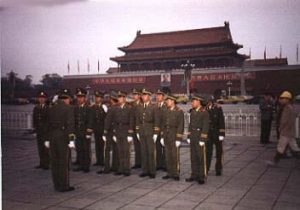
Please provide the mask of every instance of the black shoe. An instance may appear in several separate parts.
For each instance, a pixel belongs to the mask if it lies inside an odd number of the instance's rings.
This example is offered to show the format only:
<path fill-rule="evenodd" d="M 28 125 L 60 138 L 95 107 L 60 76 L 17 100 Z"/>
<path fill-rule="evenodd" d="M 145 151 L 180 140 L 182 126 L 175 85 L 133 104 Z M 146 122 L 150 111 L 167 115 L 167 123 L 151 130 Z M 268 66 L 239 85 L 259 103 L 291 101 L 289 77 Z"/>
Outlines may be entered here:
<path fill-rule="evenodd" d="M 114 175 L 117 176 L 122 175 L 122 173 L 120 172 L 115 172 Z"/>
<path fill-rule="evenodd" d="M 38 165 L 33 168 L 37 169 L 41 169 L 43 167 L 40 165 Z"/>
<path fill-rule="evenodd" d="M 162 179 L 167 179 L 172 178 L 170 176 L 166 175 L 167 176 L 163 176 Z"/>
<path fill-rule="evenodd" d="M 134 165 L 132 168 L 132 169 L 136 169 L 141 168 L 141 165 Z"/>
<path fill-rule="evenodd" d="M 187 182 L 191 182 L 195 180 L 191 177 L 184 180 Z"/>
<path fill-rule="evenodd" d="M 132 174 L 128 172 L 127 172 L 122 174 L 125 176 L 130 176 Z"/>
<path fill-rule="evenodd" d="M 206 182 L 203 180 L 198 180 L 198 184 L 202 185 L 203 184 Z"/>
<path fill-rule="evenodd" d="M 75 188 L 70 186 L 69 188 L 61 190 L 58 191 L 60 192 L 65 192 L 74 191 L 75 189 Z"/>
<path fill-rule="evenodd" d="M 145 177 L 149 175 L 148 173 L 142 173 L 138 176 L 143 177 Z"/>
<path fill-rule="evenodd" d="M 176 181 L 179 181 L 181 179 L 177 176 L 172 178 Z"/>
<path fill-rule="evenodd" d="M 80 167 L 73 169 L 74 172 L 78 172 L 84 170 Z"/>
<path fill-rule="evenodd" d="M 223 174 L 220 172 L 216 172 L 216 176 L 221 176 Z"/>
<path fill-rule="evenodd" d="M 86 173 L 90 172 L 90 169 L 84 169 L 83 172 Z"/>
<path fill-rule="evenodd" d="M 156 176 L 157 175 L 151 174 L 149 175 L 150 179 L 154 179 Z"/>
<path fill-rule="evenodd" d="M 49 170 L 49 168 L 50 167 L 46 166 L 41 169 L 45 170 Z"/>

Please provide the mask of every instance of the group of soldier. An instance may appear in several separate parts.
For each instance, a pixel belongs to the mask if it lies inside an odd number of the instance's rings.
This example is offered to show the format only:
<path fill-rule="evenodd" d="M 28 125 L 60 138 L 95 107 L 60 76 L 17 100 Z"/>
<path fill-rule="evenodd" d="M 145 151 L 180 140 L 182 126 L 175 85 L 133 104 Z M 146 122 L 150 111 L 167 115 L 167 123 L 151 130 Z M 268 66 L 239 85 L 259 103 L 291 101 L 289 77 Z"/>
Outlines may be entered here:
<path fill-rule="evenodd" d="M 177 181 L 180 179 L 180 160 L 179 149 L 183 141 L 184 129 L 184 112 L 177 105 L 177 97 L 160 89 L 154 93 L 146 88 L 132 90 L 133 102 L 127 102 L 127 93 L 123 91 L 112 91 L 109 97 L 110 102 L 107 106 L 104 102 L 104 93 L 95 90 L 95 103 L 91 106 L 86 98 L 88 92 L 82 88 L 76 88 L 76 104 L 72 103 L 72 96 L 70 90 L 64 89 L 58 93 L 58 100 L 51 105 L 46 105 L 47 95 L 43 90 L 38 93 L 38 103 L 33 110 L 34 126 L 37 136 L 40 163 L 36 168 L 48 169 L 51 162 L 52 176 L 55 190 L 62 192 L 75 190 L 69 183 L 69 169 L 72 147 L 76 152 L 76 161 L 72 163 L 77 166 L 72 171 L 90 172 L 91 161 L 91 139 L 94 134 L 96 159 L 95 166 L 101 167 L 97 174 L 113 173 L 118 176 L 130 176 L 132 169 L 141 169 L 140 177 L 155 178 L 157 170 L 166 171 L 166 175 L 161 178 L 166 179 L 173 179 Z M 209 170 L 213 151 L 213 144 L 216 148 L 216 162 L 215 169 L 217 177 L 222 174 L 223 151 L 222 144 L 225 134 L 224 118 L 222 108 L 210 97 L 194 94 L 191 100 L 190 119 L 186 141 L 190 146 L 191 176 L 185 180 L 189 182 L 195 181 L 203 185 L 207 178 L 207 171 Z M 131 144 L 133 144 L 135 157 L 131 168 Z M 156 101 L 152 103 L 152 98 L 155 94 Z"/>

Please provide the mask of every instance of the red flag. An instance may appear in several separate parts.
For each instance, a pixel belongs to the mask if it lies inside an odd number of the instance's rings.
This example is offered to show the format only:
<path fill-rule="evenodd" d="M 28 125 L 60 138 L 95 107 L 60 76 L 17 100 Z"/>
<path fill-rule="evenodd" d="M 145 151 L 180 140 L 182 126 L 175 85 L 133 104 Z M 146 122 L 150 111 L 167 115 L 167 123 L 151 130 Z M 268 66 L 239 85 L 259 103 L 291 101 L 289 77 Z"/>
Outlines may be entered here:
<path fill-rule="evenodd" d="M 265 45 L 264 54 L 264 60 L 266 60 L 266 47 Z"/>
<path fill-rule="evenodd" d="M 67 65 L 68 73 L 69 75 L 70 73 L 70 67 L 69 60 Z"/>
<path fill-rule="evenodd" d="M 100 63 L 98 59 L 98 74 L 100 71 Z"/>

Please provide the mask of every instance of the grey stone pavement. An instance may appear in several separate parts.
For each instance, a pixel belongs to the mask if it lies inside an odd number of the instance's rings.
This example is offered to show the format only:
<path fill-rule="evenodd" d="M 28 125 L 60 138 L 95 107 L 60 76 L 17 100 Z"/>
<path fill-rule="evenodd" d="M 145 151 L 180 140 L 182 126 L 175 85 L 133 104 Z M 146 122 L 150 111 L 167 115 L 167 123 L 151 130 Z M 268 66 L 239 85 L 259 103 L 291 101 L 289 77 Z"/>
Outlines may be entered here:
<path fill-rule="evenodd" d="M 92 166 L 90 173 L 86 174 L 79 172 L 70 172 L 71 185 L 76 187 L 75 191 L 64 193 L 55 192 L 53 188 L 50 171 L 46 171 L 32 168 L 38 163 L 36 144 L 34 136 L 20 132 L 2 130 L 2 191 L 3 195 L 2 202 L 3 209 L 26 209 L 30 210 L 41 209 L 65 210 L 76 209 L 87 209 L 91 210 L 102 209 L 126 209 L 131 210 L 140 209 L 144 210 L 157 209 L 163 210 L 172 209 L 180 209 L 184 210 L 193 209 L 221 210 L 234 209 L 238 210 L 249 209 L 300 209 L 300 160 L 293 159 L 285 159 L 280 162 L 279 166 L 275 168 L 267 167 L 264 161 L 273 157 L 275 150 L 276 142 L 266 146 L 261 146 L 258 142 L 258 137 L 227 137 L 224 144 L 224 175 L 216 178 L 213 166 L 209 174 L 206 185 L 199 185 L 195 182 L 190 184 L 183 180 L 190 175 L 190 168 L 189 147 L 181 147 L 181 178 L 180 182 L 169 180 L 163 180 L 164 172 L 158 171 L 156 179 L 142 178 L 138 176 L 141 170 L 133 170 L 131 176 L 126 177 L 109 174 L 98 176 L 95 172 L 100 168 Z"/>

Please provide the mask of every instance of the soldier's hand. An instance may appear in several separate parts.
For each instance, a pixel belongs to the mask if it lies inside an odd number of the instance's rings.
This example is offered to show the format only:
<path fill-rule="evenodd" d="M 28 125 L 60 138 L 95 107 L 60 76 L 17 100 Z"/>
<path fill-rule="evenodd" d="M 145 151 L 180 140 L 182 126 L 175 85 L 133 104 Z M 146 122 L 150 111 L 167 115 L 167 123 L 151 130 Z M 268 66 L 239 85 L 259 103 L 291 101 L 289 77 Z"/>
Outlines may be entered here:
<path fill-rule="evenodd" d="M 176 148 L 177 146 L 178 148 L 181 144 L 181 142 L 179 141 L 175 141 Z"/>
<path fill-rule="evenodd" d="M 50 142 L 49 141 L 45 141 L 44 144 L 46 148 L 50 148 Z"/>
<path fill-rule="evenodd" d="M 224 136 L 219 136 L 219 141 L 223 141 L 224 140 Z"/>
<path fill-rule="evenodd" d="M 158 135 L 156 133 L 155 135 L 154 133 L 153 138 L 154 143 L 156 143 Z"/>
<path fill-rule="evenodd" d="M 191 143 L 189 138 L 186 140 L 189 145 Z"/>
<path fill-rule="evenodd" d="M 164 138 L 161 138 L 160 141 L 161 145 L 164 146 L 165 146 L 164 142 Z"/>
<path fill-rule="evenodd" d="M 133 141 L 133 137 L 132 136 L 128 136 L 127 139 L 128 143 L 131 143 Z"/>
<path fill-rule="evenodd" d="M 205 142 L 203 141 L 199 141 L 199 146 L 204 146 L 205 144 Z"/>
<path fill-rule="evenodd" d="M 113 136 L 113 140 L 116 144 L 117 143 L 117 139 L 116 136 Z"/>
<path fill-rule="evenodd" d="M 87 140 L 88 139 L 91 139 L 92 136 L 90 135 L 86 135 Z"/>
<path fill-rule="evenodd" d="M 106 136 L 102 136 L 103 141 L 106 142 L 107 140 Z"/>
<path fill-rule="evenodd" d="M 75 148 L 75 144 L 74 141 L 70 141 L 68 145 L 70 149 L 71 147 L 71 149 L 74 148 Z"/>
<path fill-rule="evenodd" d="M 140 141 L 140 136 L 138 132 L 136 135 L 138 140 Z"/>

